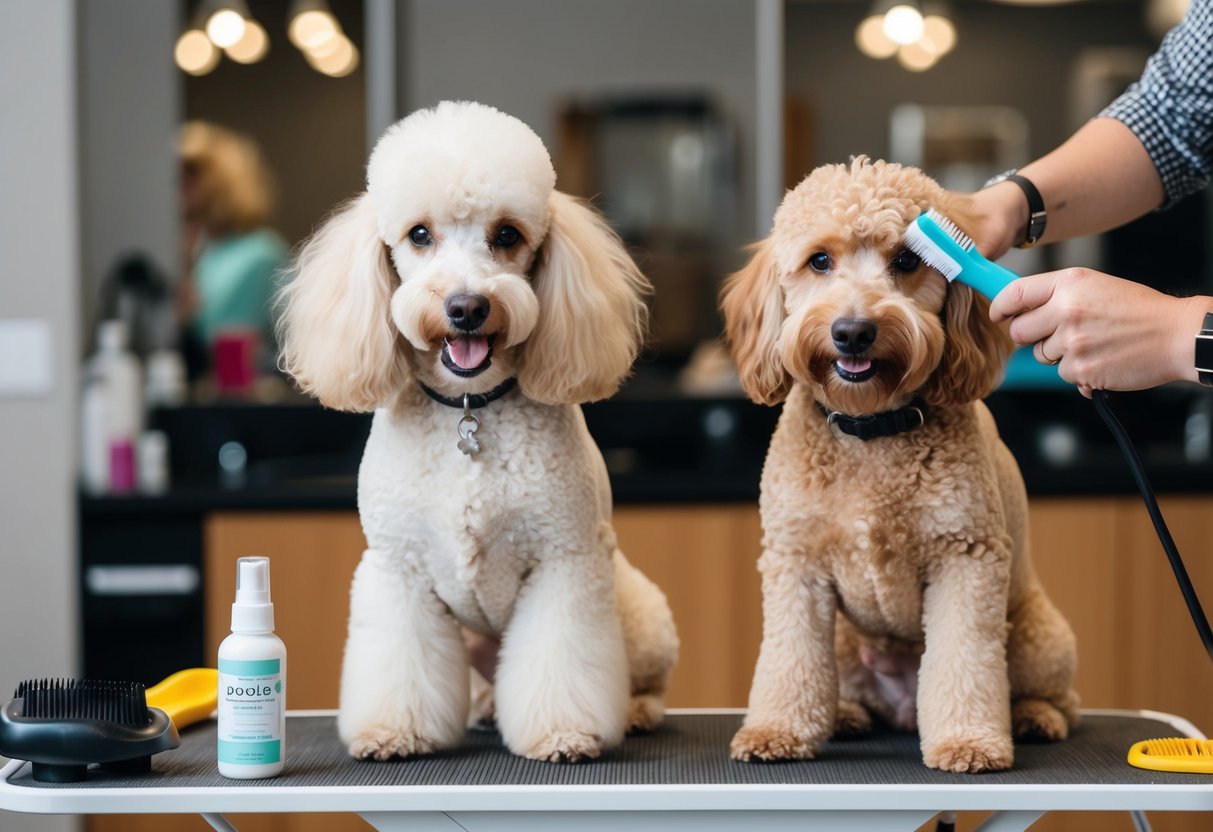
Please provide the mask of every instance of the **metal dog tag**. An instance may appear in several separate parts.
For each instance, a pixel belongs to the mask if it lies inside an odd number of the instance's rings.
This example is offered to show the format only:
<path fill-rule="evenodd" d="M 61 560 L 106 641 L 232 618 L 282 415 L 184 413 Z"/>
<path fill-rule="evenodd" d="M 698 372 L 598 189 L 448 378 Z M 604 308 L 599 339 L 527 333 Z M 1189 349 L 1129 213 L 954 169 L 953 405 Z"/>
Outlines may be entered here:
<path fill-rule="evenodd" d="M 475 438 L 475 434 L 479 428 L 480 424 L 479 420 L 472 414 L 468 395 L 464 395 L 464 413 L 459 422 L 457 429 L 460 437 L 457 447 L 463 454 L 472 456 L 480 452 L 482 447 L 479 441 Z"/>

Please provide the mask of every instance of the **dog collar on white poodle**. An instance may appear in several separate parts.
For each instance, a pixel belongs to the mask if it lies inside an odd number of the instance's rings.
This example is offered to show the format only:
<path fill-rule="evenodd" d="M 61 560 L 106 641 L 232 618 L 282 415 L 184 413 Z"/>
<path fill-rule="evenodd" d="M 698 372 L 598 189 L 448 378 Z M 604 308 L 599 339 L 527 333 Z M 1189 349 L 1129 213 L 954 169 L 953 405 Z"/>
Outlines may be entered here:
<path fill-rule="evenodd" d="M 511 377 L 487 392 L 478 394 L 465 394 L 461 397 L 451 397 L 445 396 L 423 384 L 419 387 L 433 400 L 450 407 L 463 409 L 463 414 L 458 423 L 457 428 L 459 439 L 457 446 L 462 453 L 471 456 L 480 452 L 482 447 L 475 435 L 480 425 L 479 419 L 472 414 L 472 410 L 481 408 L 509 393 L 517 384 L 516 378 Z"/>
<path fill-rule="evenodd" d="M 827 418 L 828 424 L 836 426 L 844 433 L 866 441 L 876 438 L 890 436 L 914 430 L 922 426 L 929 411 L 929 407 L 921 398 L 915 397 L 909 405 L 900 409 L 859 417 L 853 416 L 830 410 L 818 402 L 819 408 Z"/>

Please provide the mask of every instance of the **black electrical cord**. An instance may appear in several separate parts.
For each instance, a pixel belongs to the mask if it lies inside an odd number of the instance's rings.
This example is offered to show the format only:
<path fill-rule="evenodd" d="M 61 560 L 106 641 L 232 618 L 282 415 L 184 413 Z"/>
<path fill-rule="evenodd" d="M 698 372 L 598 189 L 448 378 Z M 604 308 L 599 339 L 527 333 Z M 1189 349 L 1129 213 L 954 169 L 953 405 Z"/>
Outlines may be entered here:
<path fill-rule="evenodd" d="M 1160 541 L 1166 553 L 1191 617 L 1209 657 L 1213 661 L 1213 634 L 1180 555 L 1163 518 L 1156 499 L 1134 447 L 1123 427 L 1111 410 L 1106 398 L 1106 391 L 1094 390 L 1092 397 L 1096 409 L 1114 436 L 1128 464 Z"/>

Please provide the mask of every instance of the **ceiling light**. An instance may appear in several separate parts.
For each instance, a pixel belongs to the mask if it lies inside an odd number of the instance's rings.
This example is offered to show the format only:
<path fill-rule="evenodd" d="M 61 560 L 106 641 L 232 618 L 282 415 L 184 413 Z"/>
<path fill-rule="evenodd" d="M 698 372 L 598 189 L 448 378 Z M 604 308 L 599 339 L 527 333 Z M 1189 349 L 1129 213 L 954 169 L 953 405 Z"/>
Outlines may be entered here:
<path fill-rule="evenodd" d="M 220 59 L 220 52 L 202 30 L 195 28 L 186 31 L 178 39 L 174 48 L 174 58 L 177 65 L 182 71 L 195 76 L 205 75 L 215 68 Z"/>
<path fill-rule="evenodd" d="M 246 25 L 244 17 L 238 12 L 230 8 L 221 8 L 214 12 L 208 19 L 206 23 L 206 33 L 215 46 L 222 48 L 226 48 L 238 43 L 245 33 Z"/>
<path fill-rule="evenodd" d="M 318 56 L 310 52 L 305 52 L 305 56 L 312 67 L 326 75 L 339 78 L 347 76 L 357 68 L 359 61 L 359 53 L 350 40 L 343 34 L 336 36 L 339 40 L 337 48 Z"/>
<path fill-rule="evenodd" d="M 898 50 L 898 44 L 892 40 L 885 34 L 883 26 L 884 20 L 883 15 L 875 14 L 864 19 L 857 28 L 855 34 L 856 43 L 861 52 L 875 59 L 883 59 L 891 57 Z"/>
<path fill-rule="evenodd" d="M 922 36 L 924 24 L 923 18 L 917 7 L 907 4 L 899 4 L 891 8 L 885 13 L 883 21 L 883 30 L 887 37 L 896 43 L 903 45 L 914 43 Z"/>
<path fill-rule="evenodd" d="M 897 56 L 899 63 L 908 70 L 916 72 L 921 72 L 931 68 L 937 62 L 939 55 L 920 40 L 915 42 L 901 46 L 898 51 Z"/>
<path fill-rule="evenodd" d="M 288 35 L 292 43 L 305 52 L 322 48 L 333 39 L 342 35 L 340 27 L 333 15 L 326 10 L 312 9 L 300 12 L 292 18 L 288 28 Z"/>
<path fill-rule="evenodd" d="M 264 28 L 254 20 L 246 20 L 244 36 L 238 41 L 224 50 L 228 57 L 241 64 L 252 64 L 262 59 L 267 53 L 269 49 L 269 38 Z"/>
<path fill-rule="evenodd" d="M 930 42 L 931 46 L 939 56 L 946 54 L 954 47 L 957 39 L 955 27 L 949 19 L 941 15 L 929 14 L 924 18 L 924 27 L 922 39 Z"/>

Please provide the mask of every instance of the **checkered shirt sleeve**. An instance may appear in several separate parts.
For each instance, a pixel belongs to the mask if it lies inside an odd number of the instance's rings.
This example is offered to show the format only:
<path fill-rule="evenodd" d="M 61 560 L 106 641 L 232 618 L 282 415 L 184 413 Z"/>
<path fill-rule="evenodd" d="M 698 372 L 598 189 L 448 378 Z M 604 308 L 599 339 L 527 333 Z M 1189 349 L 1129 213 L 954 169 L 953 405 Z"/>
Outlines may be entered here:
<path fill-rule="evenodd" d="M 1141 78 L 1100 114 L 1117 119 L 1131 129 L 1143 144 L 1160 175 L 1166 196 L 1165 208 L 1206 186 L 1213 170 L 1213 0 L 1193 0 L 1182 22 L 1167 34 L 1157 52 L 1151 57 Z"/>

